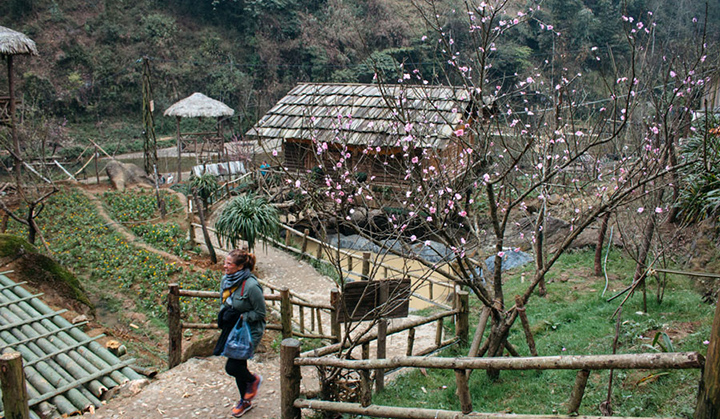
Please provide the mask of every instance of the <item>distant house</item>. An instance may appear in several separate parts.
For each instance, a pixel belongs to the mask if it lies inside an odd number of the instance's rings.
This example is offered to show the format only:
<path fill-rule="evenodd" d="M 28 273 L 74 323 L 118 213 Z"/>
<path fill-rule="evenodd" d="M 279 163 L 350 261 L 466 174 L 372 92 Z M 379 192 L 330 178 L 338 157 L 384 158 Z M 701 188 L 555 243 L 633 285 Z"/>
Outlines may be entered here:
<path fill-rule="evenodd" d="M 451 161 L 458 155 L 462 141 L 472 141 L 465 126 L 477 120 L 474 102 L 468 90 L 443 86 L 423 86 L 321 83 L 300 83 L 293 89 L 247 132 L 246 139 L 253 139 L 265 148 L 283 152 L 284 164 L 287 169 L 301 171 L 312 170 L 338 160 L 343 152 L 356 173 L 364 172 L 376 184 L 395 183 L 404 176 L 408 159 L 402 145 L 408 141 L 408 132 L 413 134 L 412 150 L 417 156 L 426 148 L 438 149 L 440 158 Z M 315 149 L 323 143 L 332 157 L 322 162 Z"/>

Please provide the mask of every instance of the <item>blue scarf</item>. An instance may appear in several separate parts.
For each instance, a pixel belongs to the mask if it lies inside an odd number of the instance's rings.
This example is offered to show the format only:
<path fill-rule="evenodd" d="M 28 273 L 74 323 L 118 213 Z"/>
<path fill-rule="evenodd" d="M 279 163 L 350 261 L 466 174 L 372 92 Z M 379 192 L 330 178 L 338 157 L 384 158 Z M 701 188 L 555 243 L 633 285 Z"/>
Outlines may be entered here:
<path fill-rule="evenodd" d="M 239 287 L 242 283 L 244 281 L 252 275 L 249 269 L 246 268 L 229 275 L 223 275 L 221 282 L 221 287 L 222 301 L 224 302 L 231 293 L 226 294 L 226 291 Z"/>

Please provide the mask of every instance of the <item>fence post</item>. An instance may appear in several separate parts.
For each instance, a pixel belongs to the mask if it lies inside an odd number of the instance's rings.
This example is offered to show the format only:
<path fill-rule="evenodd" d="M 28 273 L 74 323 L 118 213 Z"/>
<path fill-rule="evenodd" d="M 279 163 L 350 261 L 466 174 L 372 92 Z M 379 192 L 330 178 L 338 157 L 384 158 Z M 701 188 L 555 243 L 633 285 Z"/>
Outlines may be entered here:
<path fill-rule="evenodd" d="M 406 356 L 412 356 L 414 344 L 415 336 L 415 328 L 410 328 L 408 332 L 408 338 L 407 345 Z"/>
<path fill-rule="evenodd" d="M 290 290 L 286 287 L 281 287 L 279 291 L 281 299 L 281 305 L 280 309 L 281 315 L 281 321 L 282 333 L 283 339 L 292 338 L 292 307 L 290 299 Z"/>
<path fill-rule="evenodd" d="M 353 268 L 353 258 L 352 254 L 348 254 L 348 263 L 347 261 L 348 271 L 351 272 L 352 272 Z"/>
<path fill-rule="evenodd" d="M 456 383 L 457 390 L 457 395 L 460 402 L 461 409 L 463 414 L 468 414 L 472 412 L 472 400 L 470 396 L 468 381 L 466 370 L 462 369 L 455 369 Z"/>
<path fill-rule="evenodd" d="M 196 245 L 196 237 L 194 228 L 193 224 L 194 220 L 194 216 L 192 200 L 188 200 L 188 210 L 187 219 L 189 235 L 190 242 L 192 243 L 193 247 Z"/>
<path fill-rule="evenodd" d="M 305 229 L 304 231 L 302 244 L 301 248 L 301 252 L 303 255 L 307 252 L 308 242 L 308 237 L 310 232 L 309 229 Z"/>
<path fill-rule="evenodd" d="M 171 283 L 169 286 L 169 290 L 167 311 L 168 315 L 169 338 L 168 357 L 168 368 L 170 369 L 180 364 L 182 351 L 182 329 L 180 315 L 179 285 L 176 283 Z"/>
<path fill-rule="evenodd" d="M 28 402 L 28 397 L 23 368 L 22 355 L 18 352 L 10 352 L 0 355 L 0 386 L 2 393 L 2 399 L 4 410 L 4 417 L 8 419 L 28 419 L 30 416 Z"/>
<path fill-rule="evenodd" d="M 370 253 L 365 251 L 362 255 L 362 271 L 363 279 L 368 280 L 372 279 L 369 277 L 370 271 Z"/>
<path fill-rule="evenodd" d="M 387 320 L 383 318 L 378 321 L 378 325 L 376 354 L 377 359 L 386 359 L 386 347 L 387 343 L 386 339 L 387 335 Z M 384 390 L 384 369 L 379 368 L 375 370 L 376 391 L 379 392 Z"/>
<path fill-rule="evenodd" d="M 720 302 L 717 301 L 711 333 L 710 342 L 707 351 L 704 370 L 701 376 L 700 385 L 694 419 L 712 419 L 720 417 Z"/>
<path fill-rule="evenodd" d="M 318 261 L 322 260 L 323 248 L 323 242 L 319 242 L 317 247 L 316 258 Z"/>
<path fill-rule="evenodd" d="M 286 247 L 290 247 L 291 241 L 291 234 L 292 234 L 289 229 L 288 231 L 286 228 L 285 233 L 285 245 Z"/>
<path fill-rule="evenodd" d="M 370 371 L 367 369 L 361 369 L 358 371 L 360 376 L 359 397 L 359 401 L 362 407 L 368 407 L 372 402 L 372 387 L 370 375 Z M 362 349 L 362 359 L 366 360 L 370 358 L 370 346 L 369 342 L 364 342 L 361 347 Z"/>
<path fill-rule="evenodd" d="M 281 344 L 280 363 L 281 395 L 281 419 L 297 419 L 301 418 L 301 409 L 294 407 L 294 401 L 300 397 L 301 370 L 300 367 L 294 364 L 294 359 L 300 356 L 300 342 L 294 338 L 283 339 Z"/>
<path fill-rule="evenodd" d="M 330 331 L 333 338 L 333 343 L 338 343 L 341 339 L 341 325 L 339 321 L 339 311 L 340 295 L 339 290 L 333 289 L 330 293 L 330 304 L 332 308 L 330 313 L 331 331 Z"/>
<path fill-rule="evenodd" d="M 467 345 L 469 340 L 469 295 L 468 291 L 457 291 L 457 308 L 458 310 L 456 326 L 456 335 L 459 339 L 461 345 Z"/>

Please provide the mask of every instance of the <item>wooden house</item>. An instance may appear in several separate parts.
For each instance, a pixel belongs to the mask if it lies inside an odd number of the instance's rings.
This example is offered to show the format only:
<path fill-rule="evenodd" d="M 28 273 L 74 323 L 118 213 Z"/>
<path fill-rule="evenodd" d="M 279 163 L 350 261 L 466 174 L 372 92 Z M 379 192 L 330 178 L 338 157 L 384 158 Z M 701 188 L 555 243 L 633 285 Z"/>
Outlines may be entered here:
<path fill-rule="evenodd" d="M 300 83 L 271 109 L 246 133 L 246 139 L 254 139 L 267 150 L 274 149 L 283 151 L 284 166 L 291 170 L 304 171 L 321 169 L 336 162 L 343 156 L 346 167 L 352 167 L 355 173 L 364 172 L 376 184 L 396 184 L 404 178 L 410 157 L 403 149 L 403 145 L 410 145 L 411 154 L 420 155 L 425 148 L 433 149 L 433 156 L 451 161 L 456 158 L 463 141 L 469 141 L 466 126 L 475 120 L 473 100 L 466 89 L 441 86 L 424 86 L 326 83 Z M 317 153 L 317 147 L 326 147 L 327 152 Z"/>

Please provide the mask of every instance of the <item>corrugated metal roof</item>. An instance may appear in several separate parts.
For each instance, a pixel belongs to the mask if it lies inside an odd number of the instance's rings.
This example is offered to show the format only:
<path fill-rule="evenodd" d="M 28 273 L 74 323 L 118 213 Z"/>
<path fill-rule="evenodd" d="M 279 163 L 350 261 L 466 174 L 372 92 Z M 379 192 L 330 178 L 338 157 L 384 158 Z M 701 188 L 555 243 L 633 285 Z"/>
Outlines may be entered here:
<path fill-rule="evenodd" d="M 245 136 L 264 140 L 282 140 L 289 139 L 339 142 L 338 137 L 346 138 L 341 142 L 354 145 L 365 145 L 378 144 L 377 136 L 392 136 L 382 143 L 398 141 L 407 134 L 405 124 L 413 124 L 416 140 L 424 147 L 443 147 L 457 126 L 464 119 L 464 112 L 470 102 L 469 92 L 465 89 L 442 86 L 427 86 L 356 84 L 300 83 L 288 93 L 247 132 Z"/>
<path fill-rule="evenodd" d="M 101 398 L 111 388 L 142 377 L 129 367 L 133 360 L 121 360 L 114 355 L 81 330 L 82 324 L 74 325 L 61 316 L 62 311 L 54 311 L 39 299 L 42 294 L 34 295 L 4 275 L 0 274 L 0 348 L 3 352 L 18 351 L 22 356 L 32 418 L 68 416 L 102 406 Z"/>

